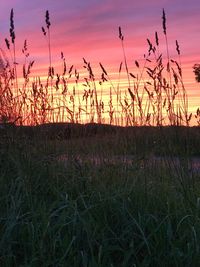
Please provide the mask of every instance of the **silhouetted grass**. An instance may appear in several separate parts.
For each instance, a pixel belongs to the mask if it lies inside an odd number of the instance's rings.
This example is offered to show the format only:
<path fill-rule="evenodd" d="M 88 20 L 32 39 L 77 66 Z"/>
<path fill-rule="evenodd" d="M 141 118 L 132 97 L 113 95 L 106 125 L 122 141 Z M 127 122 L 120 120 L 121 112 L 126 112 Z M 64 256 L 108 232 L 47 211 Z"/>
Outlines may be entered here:
<path fill-rule="evenodd" d="M 31 77 L 31 70 L 34 65 L 34 61 L 28 61 L 29 55 L 27 41 L 26 39 L 22 51 L 25 61 L 22 67 L 24 81 L 18 81 L 20 71 L 16 70 L 21 67 L 17 65 L 15 46 L 14 12 L 12 8 L 10 18 L 10 39 L 5 39 L 6 44 L 9 54 L 7 58 L 7 53 L 1 49 L 0 64 L 1 69 L 0 76 L 0 120 L 3 122 L 13 122 L 18 125 L 37 125 L 43 123 L 63 122 L 78 123 L 106 123 L 123 126 L 144 126 L 181 125 L 189 126 L 192 116 L 188 111 L 188 98 L 183 79 L 180 48 L 177 39 L 176 42 L 177 60 L 170 57 L 167 32 L 166 15 L 164 9 L 162 14 L 163 31 L 166 42 L 166 51 L 161 51 L 159 36 L 156 31 L 154 41 L 147 38 L 148 50 L 144 57 L 144 61 L 139 62 L 135 59 L 135 68 L 128 66 L 128 60 L 126 56 L 125 39 L 120 26 L 119 29 L 119 38 L 122 46 L 123 56 L 123 60 L 120 64 L 119 71 L 117 79 L 111 76 L 101 62 L 100 69 L 95 73 L 90 62 L 83 58 L 85 72 L 81 76 L 78 70 L 71 66 L 67 66 L 64 54 L 61 52 L 62 71 L 59 74 L 53 66 L 50 30 L 51 25 L 49 11 L 47 10 L 45 14 L 45 19 L 46 27 L 42 27 L 43 36 L 47 39 L 47 46 L 49 63 L 49 67 L 46 74 L 46 80 L 43 80 L 39 77 Z M 195 119 L 196 118 L 198 124 L 198 110 Z M 162 55 L 167 53 L 167 59 Z"/>

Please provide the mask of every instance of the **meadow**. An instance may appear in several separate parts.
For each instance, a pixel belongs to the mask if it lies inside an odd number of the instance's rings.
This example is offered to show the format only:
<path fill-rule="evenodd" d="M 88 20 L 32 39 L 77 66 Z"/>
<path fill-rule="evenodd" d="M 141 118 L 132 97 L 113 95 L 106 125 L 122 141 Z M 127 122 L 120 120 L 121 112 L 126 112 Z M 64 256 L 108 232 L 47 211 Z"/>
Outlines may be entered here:
<path fill-rule="evenodd" d="M 200 162 L 200 133 L 198 127 L 132 127 L 128 128 L 103 125 L 76 125 L 71 124 L 65 132 L 63 124 L 57 131 L 53 125 L 46 127 L 38 126 L 31 129 L 11 126 L 3 132 L 1 137 L 0 186 L 1 239 L 0 246 L 0 266 L 101 266 L 198 266 L 200 262 L 199 252 L 200 224 L 199 218 L 200 204 L 200 188 L 199 184 Z"/>
<path fill-rule="evenodd" d="M 155 45 L 148 39 L 149 48 L 143 66 L 135 62 L 137 74 L 129 72 L 122 30 L 119 26 L 119 36 L 125 60 L 120 64 L 118 85 L 113 83 L 104 66 L 100 63 L 101 81 L 96 80 L 90 63 L 84 59 L 84 65 L 89 77 L 83 77 L 84 85 L 78 73 L 72 66 L 67 70 L 64 54 L 61 54 L 63 65 L 63 74 L 55 74 L 51 61 L 50 30 L 50 20 L 48 10 L 45 15 L 46 26 L 42 30 L 48 42 L 49 71 L 45 83 L 38 77 L 31 80 L 31 69 L 34 63 L 25 61 L 23 68 L 23 84 L 20 83 L 15 58 L 15 46 L 14 13 L 12 9 L 10 19 L 10 40 L 6 39 L 7 47 L 11 54 L 11 62 L 2 54 L 2 71 L 0 77 L 0 110 L 1 114 L 0 141 L 0 265 L 7 267 L 13 266 L 48 267 L 75 266 L 90 267 L 195 266 L 200 266 L 200 180 L 200 132 L 198 126 L 189 127 L 192 116 L 196 119 L 198 125 L 199 113 L 191 115 L 188 111 L 188 99 L 182 76 L 181 63 L 169 58 L 165 10 L 162 14 L 163 32 L 166 42 L 167 59 L 160 53 L 158 36 L 155 32 Z M 120 76 L 123 70 L 123 65 L 128 84 L 126 91 L 121 87 Z M 109 85 L 109 96 L 103 100 L 104 83 Z M 25 42 L 23 53 L 28 58 L 27 46 Z M 178 42 L 175 43 L 179 60 L 180 52 Z M 75 83 L 70 83 L 71 77 L 75 77 Z M 109 101 L 106 110 L 104 101 Z M 81 96 L 81 85 L 84 89 Z"/>

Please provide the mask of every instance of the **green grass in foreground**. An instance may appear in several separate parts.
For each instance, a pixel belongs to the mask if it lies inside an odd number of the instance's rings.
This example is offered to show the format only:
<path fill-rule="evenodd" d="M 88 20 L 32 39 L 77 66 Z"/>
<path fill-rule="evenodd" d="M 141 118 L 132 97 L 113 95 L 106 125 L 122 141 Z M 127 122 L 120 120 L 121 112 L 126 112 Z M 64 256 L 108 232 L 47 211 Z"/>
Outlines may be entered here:
<path fill-rule="evenodd" d="M 199 132 L 196 128 L 196 137 L 189 132 L 185 136 L 182 131 L 172 128 L 162 131 L 139 128 L 132 132 L 117 132 L 106 135 L 95 136 L 65 140 L 50 140 L 37 137 L 31 139 L 13 134 L 1 139 L 0 161 L 0 265 L 5 267 L 16 266 L 79 266 L 83 267 L 142 266 L 200 266 L 200 195 L 199 172 L 193 172 L 187 167 L 190 157 L 197 154 L 199 143 Z M 150 162 L 150 157 L 157 154 L 162 157 L 166 156 L 162 163 Z M 179 156 L 182 164 L 177 166 L 173 159 L 174 155 Z M 128 156 L 132 156 L 128 162 L 124 161 Z M 124 160 L 116 161 L 121 155 Z M 150 136 L 148 131 L 153 131 Z"/>

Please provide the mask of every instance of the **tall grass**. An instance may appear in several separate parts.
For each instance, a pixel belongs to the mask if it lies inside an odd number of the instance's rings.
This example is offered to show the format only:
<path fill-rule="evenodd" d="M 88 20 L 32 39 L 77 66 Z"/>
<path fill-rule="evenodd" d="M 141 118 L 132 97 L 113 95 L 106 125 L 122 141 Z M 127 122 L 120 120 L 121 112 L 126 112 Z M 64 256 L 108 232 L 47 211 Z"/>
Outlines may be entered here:
<path fill-rule="evenodd" d="M 188 112 L 188 100 L 186 91 L 184 87 L 179 44 L 176 40 L 176 49 L 179 60 L 171 59 L 168 50 L 166 59 L 161 52 L 159 35 L 155 31 L 155 40 L 147 39 L 148 50 L 143 63 L 135 61 L 135 68 L 130 71 L 127 62 L 124 37 L 120 26 L 119 36 L 122 47 L 123 59 L 119 66 L 118 81 L 115 83 L 104 65 L 100 63 L 100 78 L 95 75 L 90 62 L 83 58 L 84 67 L 86 74 L 82 77 L 74 66 L 67 66 L 64 54 L 61 52 L 62 73 L 55 74 L 51 54 L 50 23 L 49 13 L 46 11 L 45 17 L 46 27 L 42 30 L 47 41 L 49 60 L 48 76 L 44 82 L 40 77 L 31 78 L 31 70 L 35 61 L 29 61 L 28 42 L 25 40 L 22 52 L 24 57 L 23 72 L 23 82 L 19 84 L 15 62 L 8 38 L 5 40 L 11 59 L 2 49 L 0 55 L 0 110 L 1 122 L 6 123 L 12 122 L 18 125 L 40 125 L 35 127 L 1 127 L 0 138 L 0 265 L 5 267 L 16 266 L 44 267 L 57 266 L 91 267 L 170 266 L 200 266 L 199 248 L 200 232 L 200 187 L 199 183 L 200 165 L 196 166 L 194 160 L 199 157 L 200 139 L 198 127 L 160 127 L 164 125 L 176 126 L 189 125 L 192 116 Z M 52 128 L 43 124 L 48 122 L 72 122 L 64 127 L 53 124 Z M 115 127 L 100 124 L 106 123 L 127 126 L 160 126 L 156 127 Z M 166 16 L 163 10 L 163 29 L 166 36 Z M 13 9 L 11 15 L 12 39 L 14 32 Z M 100 125 L 91 124 L 84 126 L 74 123 L 96 122 Z M 123 87 L 121 82 L 124 75 L 127 80 L 127 87 Z M 199 124 L 200 111 L 197 110 L 196 118 Z"/>
<path fill-rule="evenodd" d="M 3 140 L 1 136 L 0 165 L 0 260 L 1 266 L 85 266 L 111 267 L 126 266 L 199 266 L 199 241 L 200 237 L 199 226 L 199 169 L 193 173 L 187 163 L 186 148 L 191 153 L 199 153 L 200 141 L 198 129 L 190 128 L 192 138 L 188 140 L 186 128 L 169 127 L 160 132 L 159 127 L 136 127 L 136 129 L 128 128 L 122 128 L 110 135 L 101 135 L 64 140 L 51 140 L 40 134 L 27 138 L 17 132 L 6 132 Z M 163 156 L 162 160 L 155 161 L 153 155 Z M 177 164 L 176 156 L 181 158 L 181 164 Z M 189 148 L 183 147 L 186 142 Z"/>
<path fill-rule="evenodd" d="M 12 8 L 10 18 L 10 34 L 13 51 L 11 51 L 10 45 L 10 41 L 6 39 L 6 44 L 11 60 L 7 59 L 7 56 L 0 56 L 3 68 L 0 77 L 0 84 L 1 106 L 0 111 L 1 121 L 6 121 L 13 122 L 17 124 L 34 125 L 50 122 L 76 122 L 81 123 L 88 122 L 107 123 L 126 126 L 135 125 L 151 125 L 155 126 L 168 125 L 189 125 L 193 114 L 188 114 L 188 98 L 183 79 L 180 52 L 178 41 L 176 41 L 176 50 L 178 54 L 179 61 L 170 58 L 170 54 L 168 42 L 166 20 L 167 22 L 165 11 L 163 10 L 162 20 L 163 30 L 166 42 L 166 50 L 167 58 L 164 58 L 160 48 L 159 36 L 156 31 L 154 40 L 147 39 L 148 47 L 147 54 L 144 55 L 144 63 L 142 64 L 135 60 L 135 68 L 134 72 L 129 70 L 127 61 L 124 41 L 124 37 L 121 27 L 119 27 L 119 38 L 121 42 L 123 54 L 123 60 L 120 65 L 117 84 L 115 83 L 101 62 L 99 73 L 102 71 L 101 77 L 95 76 L 91 63 L 84 59 L 84 68 L 87 73 L 83 76 L 79 75 L 79 72 L 72 66 L 68 68 L 62 51 L 61 56 L 63 71 L 61 74 L 56 74 L 53 66 L 50 30 L 51 25 L 49 13 L 48 9 L 45 14 L 45 19 L 46 27 L 42 27 L 42 32 L 47 40 L 49 64 L 46 81 L 42 81 L 40 77 L 31 77 L 31 70 L 35 61 L 28 62 L 27 41 L 24 44 L 23 53 L 25 56 L 25 62 L 23 66 L 23 75 L 24 81 L 19 83 L 17 73 L 18 66 L 16 62 L 14 20 L 14 13 Z M 124 88 L 121 78 L 126 79 L 127 88 Z M 2 51 L 4 55 L 8 52 Z"/>

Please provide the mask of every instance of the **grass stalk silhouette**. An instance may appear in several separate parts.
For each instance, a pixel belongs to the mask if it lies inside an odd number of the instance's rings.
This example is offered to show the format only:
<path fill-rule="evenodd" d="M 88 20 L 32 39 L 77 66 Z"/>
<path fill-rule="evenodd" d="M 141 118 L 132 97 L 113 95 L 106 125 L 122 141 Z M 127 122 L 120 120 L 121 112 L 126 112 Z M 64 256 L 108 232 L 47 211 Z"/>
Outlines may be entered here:
<path fill-rule="evenodd" d="M 16 58 L 16 54 L 15 41 L 16 35 L 15 37 L 14 22 L 14 13 L 13 9 L 11 9 L 10 18 L 10 34 L 11 40 L 13 47 L 13 63 L 15 74 L 15 80 L 16 84 L 15 84 L 17 92 L 17 97 L 19 96 L 18 85 L 17 73 L 17 69 L 16 64 L 17 66 Z"/>
<path fill-rule="evenodd" d="M 115 82 L 103 64 L 99 63 L 102 72 L 100 78 L 96 77 L 97 75 L 92 68 L 91 64 L 84 59 L 84 68 L 87 72 L 85 77 L 79 74 L 78 70 L 74 70 L 73 64 L 68 70 L 63 52 L 61 52 L 62 68 L 62 73 L 54 73 L 54 68 L 52 65 L 52 54 L 50 30 L 51 25 L 49 13 L 48 9 L 45 14 L 45 20 L 46 26 L 42 27 L 42 31 L 47 41 L 49 65 L 46 83 L 39 78 L 31 78 L 31 71 L 35 61 L 28 62 L 28 58 L 27 41 L 24 42 L 23 52 L 25 59 L 23 66 L 23 73 L 24 83 L 18 85 L 17 66 L 15 56 L 15 46 L 14 13 L 12 8 L 10 18 L 10 35 L 13 46 L 13 53 L 11 53 L 10 44 L 9 40 L 5 39 L 6 45 L 10 54 L 12 66 L 9 64 L 9 60 L 2 58 L 3 70 L 1 77 L 1 96 L 4 101 L 2 101 L 1 116 L 6 117 L 8 121 L 18 124 L 37 124 L 49 122 L 90 122 L 115 124 L 140 126 L 145 125 L 151 125 L 160 126 L 168 124 L 171 125 L 189 125 L 192 115 L 188 113 L 188 98 L 185 86 L 183 81 L 180 48 L 176 39 L 176 49 L 178 56 L 178 61 L 170 59 L 166 23 L 166 17 L 164 9 L 162 15 L 163 31 L 165 38 L 167 57 L 167 63 L 165 67 L 163 55 L 160 50 L 159 37 L 157 32 L 155 32 L 155 41 L 147 39 L 148 49 L 142 65 L 140 61 L 135 60 L 135 67 L 133 71 L 129 71 L 121 27 L 119 27 L 119 38 L 121 42 L 123 57 L 123 62 L 121 62 L 118 71 L 118 77 Z M 125 87 L 122 82 L 126 83 Z"/>

